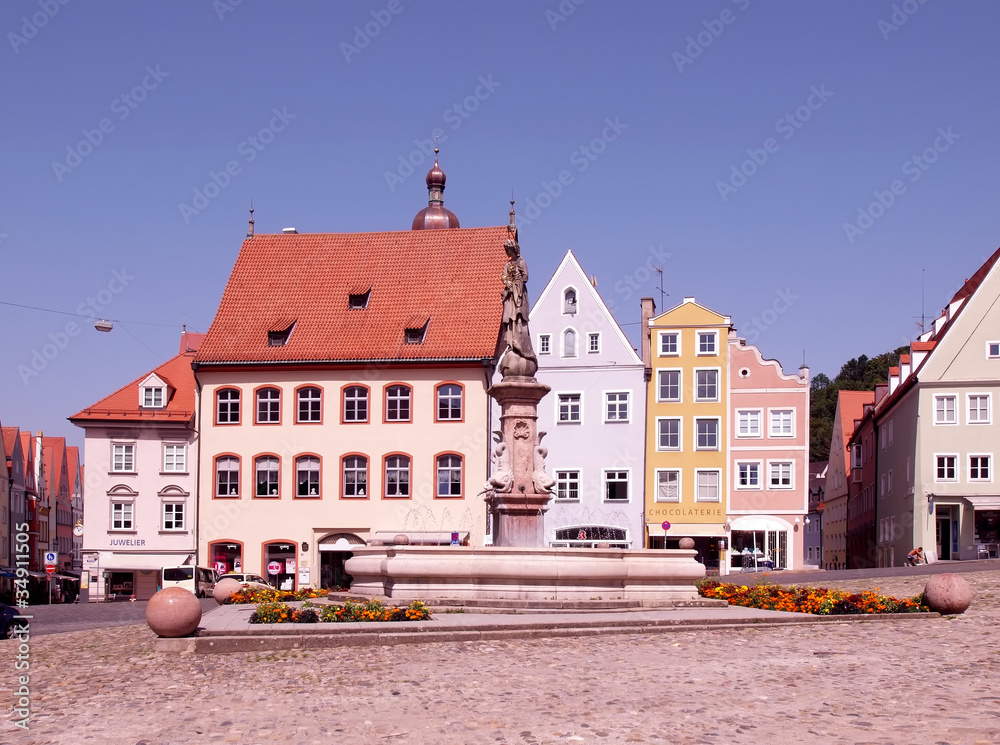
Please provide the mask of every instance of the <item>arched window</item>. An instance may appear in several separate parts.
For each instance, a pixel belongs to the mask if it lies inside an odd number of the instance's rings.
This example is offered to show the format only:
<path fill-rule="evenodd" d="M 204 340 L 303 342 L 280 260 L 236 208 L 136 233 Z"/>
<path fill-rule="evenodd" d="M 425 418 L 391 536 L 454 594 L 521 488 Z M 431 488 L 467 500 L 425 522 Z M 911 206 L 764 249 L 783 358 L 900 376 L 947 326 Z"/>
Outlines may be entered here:
<path fill-rule="evenodd" d="M 255 479 L 256 483 L 255 496 L 260 497 L 279 497 L 280 467 L 279 459 L 274 456 L 262 456 L 255 459 Z"/>
<path fill-rule="evenodd" d="M 318 387 L 308 386 L 298 389 L 297 394 L 297 421 L 300 423 L 322 422 L 322 392 Z"/>
<path fill-rule="evenodd" d="M 354 455 L 345 457 L 343 461 L 343 497 L 355 497 L 367 497 L 367 457 Z"/>
<path fill-rule="evenodd" d="M 462 457 L 454 454 L 447 454 L 437 457 L 437 484 L 436 497 L 462 497 Z"/>
<path fill-rule="evenodd" d="M 437 421 L 458 421 L 462 420 L 462 386 L 455 384 L 442 384 L 437 387 Z"/>
<path fill-rule="evenodd" d="M 386 397 L 385 420 L 396 422 L 406 422 L 410 421 L 410 412 L 411 390 L 408 386 L 402 385 L 394 385 L 386 387 Z"/>
<path fill-rule="evenodd" d="M 296 497 L 320 497 L 320 459 L 315 456 L 302 456 L 296 459 Z"/>
<path fill-rule="evenodd" d="M 280 392 L 277 388 L 269 387 L 260 389 L 256 393 L 256 422 L 259 424 L 280 423 Z"/>
<path fill-rule="evenodd" d="M 346 422 L 368 422 L 368 388 L 361 386 L 349 386 L 344 389 L 344 399 L 343 420 Z"/>
<path fill-rule="evenodd" d="M 385 478 L 384 482 L 385 498 L 405 498 L 410 496 L 410 457 L 403 455 L 390 455 L 385 458 Z"/>
<path fill-rule="evenodd" d="M 563 342 L 562 357 L 572 357 L 576 356 L 577 342 L 576 332 L 572 329 L 567 329 L 563 334 Z"/>
<path fill-rule="evenodd" d="M 223 456 L 216 459 L 216 497 L 239 497 L 239 489 L 240 461 L 238 457 L 232 456 Z"/>
<path fill-rule="evenodd" d="M 577 297 L 576 290 L 572 288 L 568 288 L 564 290 L 563 299 L 564 303 L 563 312 L 565 314 L 574 315 L 577 311 Z"/>
<path fill-rule="evenodd" d="M 217 391 L 216 424 L 239 424 L 240 420 L 240 391 L 237 389 L 228 388 Z"/>

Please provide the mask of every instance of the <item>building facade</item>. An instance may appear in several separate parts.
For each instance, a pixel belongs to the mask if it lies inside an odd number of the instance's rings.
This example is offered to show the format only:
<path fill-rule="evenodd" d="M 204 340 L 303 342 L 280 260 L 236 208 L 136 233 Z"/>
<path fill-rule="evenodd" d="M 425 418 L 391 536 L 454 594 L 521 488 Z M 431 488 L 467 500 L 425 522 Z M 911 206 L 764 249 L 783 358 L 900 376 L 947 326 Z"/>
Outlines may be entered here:
<path fill-rule="evenodd" d="M 879 436 L 878 470 L 879 486 L 886 484 L 885 494 L 880 494 L 878 504 L 879 564 L 899 567 L 911 549 L 920 546 L 931 559 L 958 560 L 994 557 L 1000 544 L 1000 488 L 995 473 L 1000 431 L 996 410 L 1000 400 L 1000 248 L 961 287 L 929 329 L 910 345 L 910 355 L 889 373 L 889 394 L 875 409 L 875 425 Z"/>
<path fill-rule="evenodd" d="M 546 545 L 587 547 L 606 542 L 612 547 L 642 548 L 644 544 L 644 492 L 643 453 L 645 430 L 645 387 L 642 362 L 572 252 L 568 252 L 530 310 L 530 323 L 539 366 L 535 378 L 552 389 L 538 404 L 538 430 L 546 432 L 547 469 L 556 482 L 553 499 L 545 516 Z M 494 430 L 499 429 L 499 419 L 494 420 Z"/>
<path fill-rule="evenodd" d="M 162 568 L 195 563 L 197 439 L 195 415 L 195 383 L 192 369 L 193 353 L 182 353 L 70 418 L 71 422 L 85 430 L 85 456 L 91 483 L 83 509 L 82 570 L 86 572 L 89 601 L 117 598 L 148 599 L 158 590 Z M 70 502 L 68 520 L 75 525 Z"/>
<path fill-rule="evenodd" d="M 874 403 L 874 392 L 839 390 L 833 425 L 822 514 L 823 569 L 842 569 L 847 567 L 847 523 L 849 500 L 849 484 L 851 477 L 851 464 L 849 447 L 855 424 L 863 415 L 865 405 Z"/>

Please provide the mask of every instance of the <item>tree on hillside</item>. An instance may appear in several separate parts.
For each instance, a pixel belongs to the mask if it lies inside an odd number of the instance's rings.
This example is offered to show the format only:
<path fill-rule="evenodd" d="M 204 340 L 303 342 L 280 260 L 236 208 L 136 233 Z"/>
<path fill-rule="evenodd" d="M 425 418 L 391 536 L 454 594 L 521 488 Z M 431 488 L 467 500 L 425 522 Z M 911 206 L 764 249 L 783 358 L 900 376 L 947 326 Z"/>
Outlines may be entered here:
<path fill-rule="evenodd" d="M 872 358 L 862 355 L 847 361 L 833 381 L 821 373 L 812 378 L 811 386 L 810 429 L 810 462 L 827 460 L 829 456 L 839 390 L 874 390 L 876 384 L 887 382 L 889 368 L 898 365 L 899 355 L 909 353 L 909 346 L 901 346 L 891 352 L 887 352 Z"/>

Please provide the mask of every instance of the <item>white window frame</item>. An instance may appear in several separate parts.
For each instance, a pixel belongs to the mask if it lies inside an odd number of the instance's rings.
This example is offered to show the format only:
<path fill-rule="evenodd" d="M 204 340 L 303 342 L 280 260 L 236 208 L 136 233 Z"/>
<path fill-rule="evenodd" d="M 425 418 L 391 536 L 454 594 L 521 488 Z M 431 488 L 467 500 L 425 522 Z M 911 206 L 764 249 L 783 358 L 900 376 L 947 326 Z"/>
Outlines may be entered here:
<path fill-rule="evenodd" d="M 657 375 L 656 380 L 656 401 L 662 403 L 679 403 L 683 401 L 683 370 L 678 368 L 663 368 L 656 371 Z M 662 387 L 661 380 L 661 376 L 666 373 L 677 373 L 677 398 L 661 398 L 661 392 Z"/>
<path fill-rule="evenodd" d="M 583 391 L 566 391 L 556 394 L 555 419 L 556 425 L 575 425 L 583 423 Z M 563 397 L 572 397 L 576 396 L 576 410 L 577 418 L 573 420 L 572 416 L 566 419 L 561 418 L 563 402 Z M 565 402 L 570 406 L 568 412 L 571 416 L 573 412 L 572 405 L 572 401 Z"/>
<path fill-rule="evenodd" d="M 385 418 L 385 422 L 403 423 L 412 421 L 412 402 L 413 390 L 411 386 L 403 384 L 395 384 L 386 387 Z M 405 403 L 406 417 L 400 416 L 400 413 Z M 400 394 L 400 391 L 405 391 L 405 394 Z"/>
<path fill-rule="evenodd" d="M 255 415 L 255 424 L 277 424 L 281 422 L 282 392 L 280 388 L 271 385 L 267 385 L 255 391 L 254 399 Z M 266 392 L 268 398 L 262 398 Z M 271 393 L 277 393 L 276 397 L 272 396 Z M 263 403 L 265 407 L 263 411 L 261 407 Z M 261 415 L 266 414 L 266 418 Z"/>
<path fill-rule="evenodd" d="M 436 421 L 442 422 L 447 421 L 460 421 L 464 419 L 464 388 L 457 383 L 442 383 L 436 386 L 435 391 Z M 448 417 L 441 417 L 442 403 L 446 401 L 449 403 L 446 409 Z M 458 401 L 457 413 L 454 405 L 454 401 Z"/>
<path fill-rule="evenodd" d="M 894 420 L 890 419 L 886 425 L 887 431 L 887 445 L 891 447 L 894 442 Z"/>
<path fill-rule="evenodd" d="M 763 464 L 762 460 L 740 460 L 735 464 L 734 473 L 734 489 L 742 491 L 758 491 L 763 489 L 763 483 L 762 479 L 763 471 Z M 741 484 L 742 471 L 743 467 L 755 467 L 756 483 Z"/>
<path fill-rule="evenodd" d="M 109 526 L 109 531 L 120 532 L 135 532 L 135 502 L 134 498 L 112 498 L 109 504 L 110 513 Z M 117 507 L 121 507 L 120 514 L 121 526 L 115 527 Z"/>
<path fill-rule="evenodd" d="M 538 335 L 539 354 L 551 355 L 551 334 L 545 333 Z"/>
<path fill-rule="evenodd" d="M 556 501 L 567 502 L 579 502 L 581 493 L 581 471 L 578 469 L 556 469 L 554 473 L 556 481 L 554 494 Z M 575 488 L 576 496 L 569 496 Z"/>
<path fill-rule="evenodd" d="M 1000 341 L 986 341 L 986 355 L 987 359 L 1000 359 Z"/>
<path fill-rule="evenodd" d="M 778 490 L 783 491 L 794 490 L 795 486 L 795 465 L 794 461 L 781 459 L 783 460 L 767 460 L 767 486 L 768 490 Z M 777 469 L 782 469 L 787 465 L 789 485 L 779 484 L 775 485 L 774 480 Z M 784 477 L 779 470 L 778 473 L 779 481 Z"/>
<path fill-rule="evenodd" d="M 464 497 L 464 458 L 458 453 L 445 453 L 435 458 L 435 497 L 443 499 L 455 499 Z M 459 494 L 454 494 L 450 492 L 446 494 L 441 493 L 442 482 L 441 477 L 444 472 L 449 473 L 448 485 L 455 484 L 454 473 L 458 473 Z M 457 459 L 458 463 L 454 463 L 453 459 Z"/>
<path fill-rule="evenodd" d="M 186 443 L 163 443 L 163 451 L 162 472 L 167 473 L 187 473 Z M 173 455 L 172 463 L 168 456 L 168 450 L 173 450 Z M 177 454 L 178 448 L 180 452 L 180 458 L 178 459 Z"/>
<path fill-rule="evenodd" d="M 711 368 L 694 368 L 694 384 L 693 388 L 695 402 L 709 402 L 716 403 L 720 401 L 721 391 L 721 368 L 715 367 Z M 699 373 L 715 373 L 715 397 L 701 397 L 699 391 L 700 386 L 699 381 Z"/>
<path fill-rule="evenodd" d="M 609 391 L 604 391 L 604 409 L 603 411 L 605 423 L 616 423 L 623 422 L 627 423 L 631 421 L 631 391 L 623 390 L 611 390 Z M 610 417 L 612 405 L 615 407 L 616 417 Z M 611 402 L 611 396 L 619 397 L 617 401 Z M 620 416 L 622 405 L 624 405 L 624 416 Z"/>
<path fill-rule="evenodd" d="M 343 499 L 365 499 L 369 497 L 370 482 L 369 475 L 370 457 L 360 454 L 352 454 L 341 458 L 341 495 Z M 348 494 L 348 486 L 350 482 L 353 493 Z M 349 473 L 354 479 L 349 481 Z M 359 461 L 363 461 L 363 465 L 358 465 Z"/>
<path fill-rule="evenodd" d="M 955 483 L 959 481 L 959 457 L 957 453 L 934 453 L 933 457 L 934 459 L 933 470 L 934 482 L 939 483 Z M 939 459 L 951 458 L 954 475 L 952 478 L 944 477 L 939 477 L 938 473 L 939 467 Z M 947 469 L 947 464 L 944 465 Z"/>
<path fill-rule="evenodd" d="M 795 407 L 777 407 L 768 409 L 768 436 L 771 438 L 794 438 L 796 433 L 795 421 L 797 412 Z M 786 413 L 789 415 L 788 421 L 790 432 L 786 434 L 783 430 L 784 420 L 775 418 Z"/>
<path fill-rule="evenodd" d="M 656 445 L 655 450 L 663 452 L 680 452 L 683 448 L 683 421 L 682 417 L 656 417 Z M 665 422 L 677 422 L 677 447 L 665 447 L 661 445 L 662 439 L 662 427 Z"/>
<path fill-rule="evenodd" d="M 238 457 L 234 455 L 223 455 L 213 459 L 214 482 L 213 491 L 215 494 L 216 498 L 239 498 L 241 489 L 241 474 L 242 460 Z M 227 483 L 229 487 L 229 492 L 222 494 L 219 493 L 219 474 L 224 471 L 229 474 L 236 473 L 235 486 L 237 494 L 232 494 L 233 483 L 227 477 Z M 224 460 L 227 466 L 235 462 L 235 468 L 220 469 L 220 465 Z"/>
<path fill-rule="evenodd" d="M 722 490 L 721 469 L 695 469 L 695 502 L 709 502 L 716 503 L 721 502 L 722 496 Z M 715 483 L 716 494 L 715 498 L 702 496 L 700 478 L 703 474 L 706 475 L 711 474 L 715 474 Z"/>
<path fill-rule="evenodd" d="M 992 483 L 993 479 L 993 475 L 994 461 L 992 453 L 969 453 L 967 463 L 967 475 L 968 481 L 978 483 Z M 972 458 L 987 459 L 986 465 L 988 473 L 987 477 L 977 476 L 973 477 Z"/>
<path fill-rule="evenodd" d="M 988 392 L 979 392 L 975 393 L 966 393 L 967 402 L 966 406 L 967 416 L 967 424 L 973 425 L 990 424 L 992 419 L 992 395 Z M 978 399 L 980 398 L 985 399 L 986 404 L 985 409 L 985 418 L 979 419 L 979 408 L 975 409 L 977 418 L 973 418 L 973 410 L 972 405 L 973 399 Z"/>
<path fill-rule="evenodd" d="M 166 389 L 162 386 L 143 386 L 142 391 L 142 408 L 152 408 L 159 409 L 166 407 Z"/>
<path fill-rule="evenodd" d="M 697 451 L 720 451 L 722 442 L 720 417 L 716 416 L 714 417 L 695 417 L 694 422 L 694 430 L 693 434 L 694 440 L 694 449 Z M 714 421 L 715 425 L 715 435 L 716 443 L 714 447 L 707 447 L 699 445 L 699 438 L 700 436 L 698 424 L 703 421 Z"/>
<path fill-rule="evenodd" d="M 575 286 L 569 285 L 563 288 L 561 296 L 562 300 L 562 314 L 573 316 L 579 312 L 579 293 Z M 568 295 L 572 291 L 572 304 L 568 300 Z"/>
<path fill-rule="evenodd" d="M 342 400 L 343 406 L 342 421 L 352 423 L 367 423 L 370 419 L 370 391 L 367 387 L 359 385 L 348 385 L 343 388 Z M 363 415 L 359 416 L 360 410 L 363 406 Z"/>
<path fill-rule="evenodd" d="M 632 501 L 631 478 L 631 469 L 625 468 L 606 468 L 602 470 L 602 489 L 603 501 L 606 503 L 629 503 Z M 626 499 L 612 499 L 608 497 L 608 483 L 625 483 Z M 614 480 L 609 478 L 609 474 L 615 474 Z M 624 473 L 625 479 L 619 478 Z"/>
<path fill-rule="evenodd" d="M 893 487 L 893 470 L 889 469 L 886 474 L 886 493 L 891 496 Z"/>
<path fill-rule="evenodd" d="M 308 454 L 298 456 L 293 459 L 294 477 L 295 479 L 293 497 L 302 498 L 322 498 L 322 462 L 320 456 Z M 306 483 L 307 494 L 299 494 L 300 487 L 302 483 Z M 312 480 L 315 473 L 315 481 Z"/>
<path fill-rule="evenodd" d="M 657 341 L 657 356 L 662 357 L 676 357 L 681 355 L 682 346 L 682 335 L 680 330 L 663 330 L 658 332 Z M 663 344 L 665 336 L 675 336 L 675 351 L 667 352 L 663 352 Z"/>
<path fill-rule="evenodd" d="M 763 409 L 758 408 L 756 409 L 737 409 L 736 436 L 739 439 L 748 439 L 752 438 L 759 439 L 763 437 L 761 425 L 761 421 Z M 745 414 L 748 433 L 743 435 L 741 432 Z M 751 433 L 749 424 L 756 424 L 756 433 Z"/>
<path fill-rule="evenodd" d="M 296 423 L 317 423 L 322 421 L 322 403 L 323 391 L 317 386 L 306 385 L 296 391 Z M 303 408 L 303 404 L 306 404 L 306 411 L 308 418 L 302 418 Z M 314 397 L 312 393 L 314 390 L 318 394 Z M 313 403 L 317 404 L 315 412 L 314 410 Z"/>
<path fill-rule="evenodd" d="M 403 453 L 394 453 L 384 457 L 384 496 L 388 499 L 406 499 L 412 497 L 411 482 L 411 457 Z M 389 493 L 394 489 L 396 493 Z"/>
<path fill-rule="evenodd" d="M 695 331 L 695 348 L 696 356 L 717 356 L 720 354 L 719 343 L 719 330 L 704 329 Z M 713 347 L 712 351 L 702 351 L 702 335 L 711 335 L 713 337 Z"/>
<path fill-rule="evenodd" d="M 661 503 L 679 503 L 681 499 L 682 468 L 657 468 L 654 472 L 654 502 Z M 676 475 L 676 496 L 672 498 L 661 496 L 661 476 L 671 474 Z"/>
<path fill-rule="evenodd" d="M 934 426 L 953 426 L 959 424 L 958 409 L 958 396 L 954 394 L 942 394 L 933 396 L 934 408 L 934 416 L 933 418 Z M 952 401 L 952 408 L 953 420 L 949 421 L 939 417 L 940 413 L 938 403 L 949 399 Z"/>
<path fill-rule="evenodd" d="M 601 352 L 601 336 L 600 332 L 588 332 L 587 336 L 588 346 L 588 354 L 597 354 Z"/>
<path fill-rule="evenodd" d="M 112 459 L 111 461 L 113 473 L 136 473 L 136 443 L 113 442 L 112 445 Z M 121 449 L 121 464 L 119 467 L 119 449 Z"/>
<path fill-rule="evenodd" d="M 162 500 L 160 509 L 161 517 L 161 530 L 165 532 L 188 532 L 187 525 L 187 505 L 186 501 L 168 500 Z M 170 519 L 175 525 L 167 528 L 168 519 L 168 507 L 173 509 L 169 510 L 175 514 Z M 180 526 L 176 524 L 178 522 L 176 514 L 178 506 L 180 509 Z"/>

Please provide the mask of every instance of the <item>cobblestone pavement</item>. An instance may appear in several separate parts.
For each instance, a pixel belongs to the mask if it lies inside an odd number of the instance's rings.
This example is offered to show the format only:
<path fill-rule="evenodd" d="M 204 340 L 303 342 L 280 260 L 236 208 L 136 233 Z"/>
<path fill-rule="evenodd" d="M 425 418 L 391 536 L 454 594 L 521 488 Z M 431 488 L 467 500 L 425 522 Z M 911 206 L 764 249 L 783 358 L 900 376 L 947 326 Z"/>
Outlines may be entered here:
<path fill-rule="evenodd" d="M 347 648 L 266 654 L 158 655 L 152 652 L 152 633 L 142 625 L 44 636 L 30 641 L 31 729 L 25 733 L 9 724 L 0 725 L 0 743 L 97 743 L 110 745 L 216 743 L 549 743 L 1000 743 L 1000 571 L 962 574 L 974 589 L 974 605 L 962 616 L 896 624 L 889 622 L 684 631 L 645 635 L 617 635 L 517 641 L 419 644 L 384 648 Z M 821 583 L 856 590 L 878 587 L 891 595 L 920 593 L 928 577 L 894 577 Z M 0 644 L 0 695 L 6 709 L 14 704 L 16 644 Z"/>

